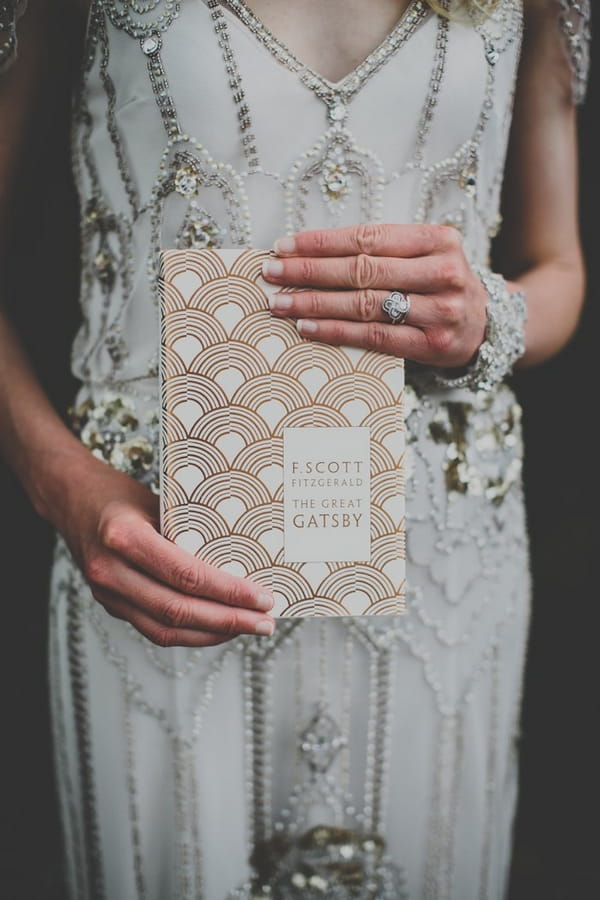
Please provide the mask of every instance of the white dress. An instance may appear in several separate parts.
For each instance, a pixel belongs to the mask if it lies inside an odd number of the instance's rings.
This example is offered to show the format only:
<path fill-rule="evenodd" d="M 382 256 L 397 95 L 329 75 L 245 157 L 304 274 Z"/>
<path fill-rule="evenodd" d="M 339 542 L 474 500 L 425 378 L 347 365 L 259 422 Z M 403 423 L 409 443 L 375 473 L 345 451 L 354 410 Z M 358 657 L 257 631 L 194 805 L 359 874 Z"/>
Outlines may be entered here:
<path fill-rule="evenodd" d="M 408 366 L 407 614 L 378 621 L 333 619 L 280 622 L 273 638 L 239 638 L 218 649 L 159 649 L 97 604 L 60 541 L 53 570 L 50 646 L 55 755 L 70 896 L 75 900 L 223 900 L 227 897 L 427 898 L 433 900 L 503 897 L 506 885 L 516 796 L 519 705 L 529 604 L 528 554 L 522 491 L 520 409 L 507 385 L 489 394 L 427 388 L 426 370 Z M 451 223 L 461 231 L 469 260 L 484 265 L 499 222 L 498 208 L 522 31 L 521 0 L 503 0 L 484 24 L 438 18 L 422 0 L 414 0 L 387 39 L 344 79 L 334 85 L 303 65 L 237 0 L 221 5 L 215 0 L 95 0 L 90 14 L 82 76 L 73 112 L 73 160 L 81 201 L 83 323 L 73 349 L 73 371 L 82 381 L 74 416 L 83 441 L 100 457 L 155 487 L 157 478 L 157 260 L 161 246 L 271 246 L 276 237 L 299 229 L 365 221 Z M 585 25 L 585 4 L 564 4 L 563 12 Z M 582 68 L 583 41 L 570 57 Z"/>

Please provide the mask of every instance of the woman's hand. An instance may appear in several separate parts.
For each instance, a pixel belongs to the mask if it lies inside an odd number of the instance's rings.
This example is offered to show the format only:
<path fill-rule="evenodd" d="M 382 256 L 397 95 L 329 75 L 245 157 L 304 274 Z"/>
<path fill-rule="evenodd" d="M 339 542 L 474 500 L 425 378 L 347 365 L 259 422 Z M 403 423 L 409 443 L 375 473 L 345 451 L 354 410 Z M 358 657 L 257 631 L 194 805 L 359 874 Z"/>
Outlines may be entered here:
<path fill-rule="evenodd" d="M 267 282 L 303 290 L 277 293 L 271 299 L 274 315 L 295 317 L 300 335 L 331 344 L 361 347 L 443 368 L 460 367 L 471 362 L 485 337 L 487 292 L 465 258 L 459 232 L 451 226 L 423 225 L 360 225 L 302 232 L 276 241 L 274 249 L 278 257 L 265 262 L 263 273 Z M 394 326 L 381 304 L 392 290 L 411 295 L 410 312 L 404 324 Z"/>
<path fill-rule="evenodd" d="M 95 598 L 111 615 L 129 622 L 156 645 L 198 647 L 219 644 L 242 633 L 263 635 L 272 633 L 275 621 L 264 613 L 273 607 L 273 597 L 261 585 L 227 573 L 198 559 L 161 536 L 157 530 L 158 500 L 150 491 L 130 477 L 113 469 L 82 448 L 83 454 L 77 453 L 53 518 L 90 585 Z"/>

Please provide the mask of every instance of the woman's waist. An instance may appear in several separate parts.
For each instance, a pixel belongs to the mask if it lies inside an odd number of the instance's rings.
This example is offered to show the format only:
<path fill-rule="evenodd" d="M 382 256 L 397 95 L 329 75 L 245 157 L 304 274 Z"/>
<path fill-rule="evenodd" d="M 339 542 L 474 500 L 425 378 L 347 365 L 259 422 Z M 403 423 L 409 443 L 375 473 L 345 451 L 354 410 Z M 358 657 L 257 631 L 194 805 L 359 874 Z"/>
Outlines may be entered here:
<path fill-rule="evenodd" d="M 407 373 L 403 409 L 407 453 L 406 462 L 408 477 L 411 469 L 410 460 L 416 454 L 436 461 L 435 467 L 446 472 L 447 487 L 451 489 L 451 473 L 459 480 L 472 479 L 474 472 L 484 466 L 494 471 L 500 459 L 520 460 L 522 455 L 521 409 L 511 388 L 504 383 L 492 392 L 474 392 L 466 388 L 425 391 L 422 384 L 412 383 L 411 374 Z M 161 402 L 159 377 L 141 376 L 122 381 L 88 380 L 81 384 L 70 410 L 71 426 L 82 442 L 96 456 L 117 469 L 133 476 L 158 492 L 160 475 Z M 278 437 L 274 427 L 273 436 Z"/>

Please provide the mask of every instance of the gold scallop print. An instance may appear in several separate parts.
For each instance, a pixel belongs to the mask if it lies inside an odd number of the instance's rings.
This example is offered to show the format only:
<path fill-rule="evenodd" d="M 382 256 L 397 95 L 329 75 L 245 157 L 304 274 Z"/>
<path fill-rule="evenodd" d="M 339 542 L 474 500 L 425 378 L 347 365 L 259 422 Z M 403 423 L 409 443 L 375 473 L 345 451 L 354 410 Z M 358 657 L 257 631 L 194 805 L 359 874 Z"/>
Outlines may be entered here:
<path fill-rule="evenodd" d="M 403 361 L 377 352 L 327 345 L 300 337 L 292 321 L 272 316 L 268 302 L 269 287 L 261 277 L 262 263 L 271 253 L 261 250 L 164 250 L 161 255 L 161 528 L 165 536 L 207 562 L 266 585 L 276 596 L 276 617 L 396 615 L 405 611 L 405 589 Z M 343 548 L 333 559 L 297 558 L 285 547 L 287 487 L 284 475 L 285 434 L 318 435 L 320 446 L 335 434 L 351 441 L 353 429 L 368 439 L 368 517 L 364 558 L 343 559 Z M 334 528 L 343 529 L 333 537 L 340 549 L 350 545 L 351 510 L 359 501 L 333 499 L 325 488 L 319 504 L 296 497 L 295 504 L 306 508 L 296 519 L 315 528 L 316 541 L 322 526 L 324 548 Z"/>

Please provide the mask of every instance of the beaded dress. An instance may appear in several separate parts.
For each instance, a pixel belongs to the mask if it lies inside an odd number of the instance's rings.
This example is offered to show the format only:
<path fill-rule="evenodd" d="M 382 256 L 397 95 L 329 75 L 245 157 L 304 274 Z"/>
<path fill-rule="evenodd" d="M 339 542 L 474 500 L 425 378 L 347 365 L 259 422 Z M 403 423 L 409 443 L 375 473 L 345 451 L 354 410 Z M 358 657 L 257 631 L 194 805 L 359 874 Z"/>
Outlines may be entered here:
<path fill-rule="evenodd" d="M 488 393 L 430 387 L 419 367 L 407 367 L 407 614 L 391 619 L 281 620 L 272 639 L 242 637 L 220 647 L 196 650 L 158 648 L 97 604 L 60 541 L 53 570 L 50 645 L 55 756 L 71 897 L 80 900 L 223 900 L 227 897 L 427 898 L 433 900 L 503 897 L 506 885 L 517 784 L 518 719 L 529 604 L 528 554 L 521 480 L 520 409 L 507 385 Z M 296 230 L 365 221 L 453 224 L 461 232 L 469 261 L 483 266 L 500 223 L 499 202 L 523 27 L 521 0 L 501 0 L 489 19 L 450 21 L 414 0 L 386 39 L 355 70 L 335 84 L 303 65 L 239 0 L 93 0 L 73 115 L 73 164 L 81 201 L 81 327 L 73 347 L 73 370 L 83 383 L 75 403 L 76 425 L 83 441 L 98 456 L 157 489 L 157 266 L 160 247 L 271 246 L 276 237 Z M 583 97 L 589 30 L 589 4 L 553 1 L 549 6 L 573 72 L 574 101 Z"/>

